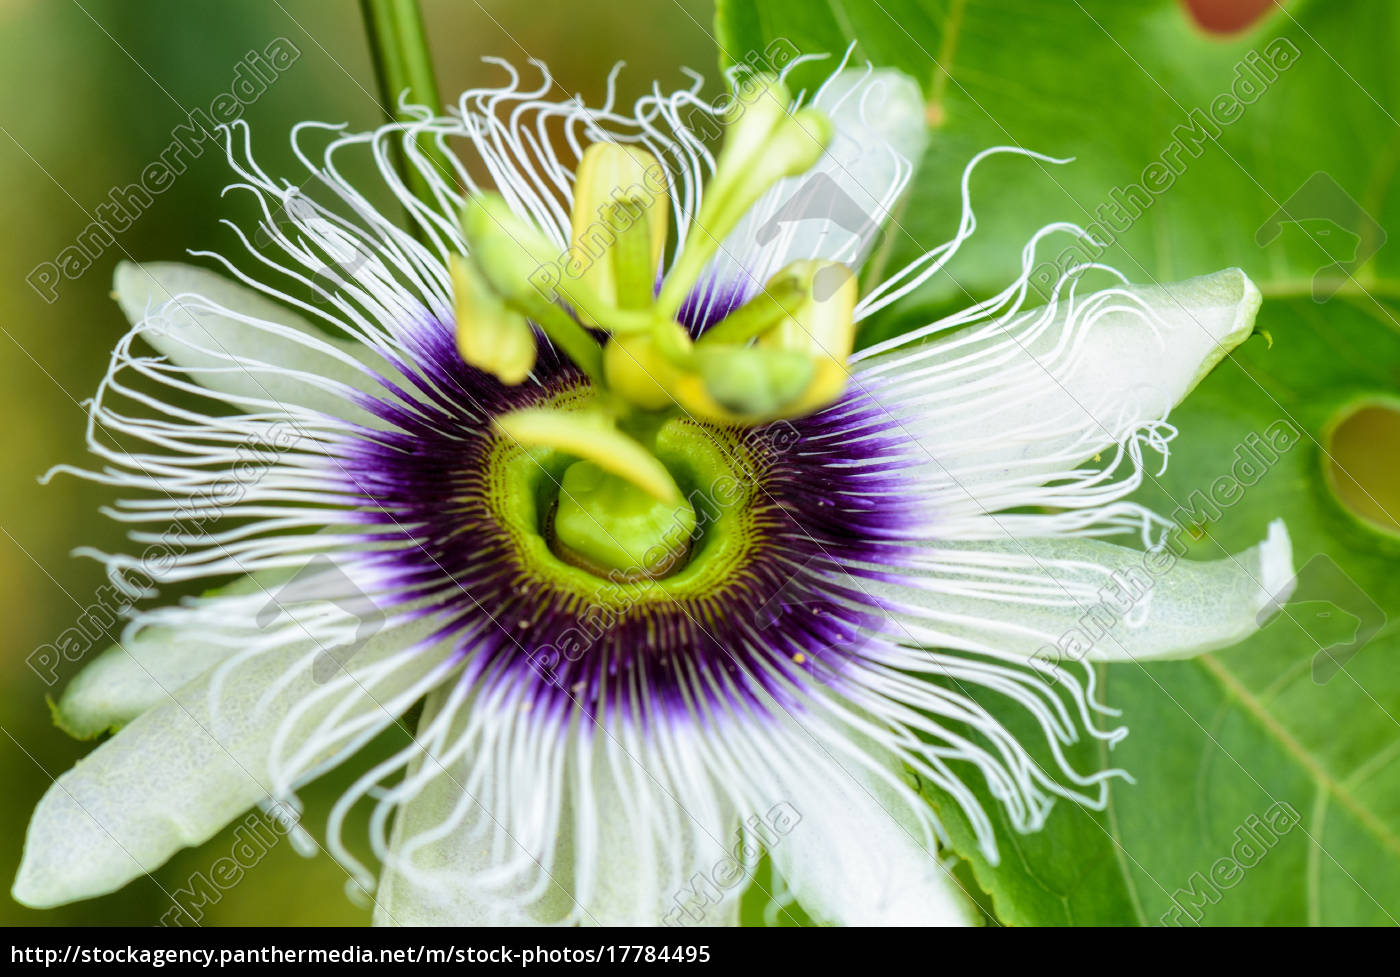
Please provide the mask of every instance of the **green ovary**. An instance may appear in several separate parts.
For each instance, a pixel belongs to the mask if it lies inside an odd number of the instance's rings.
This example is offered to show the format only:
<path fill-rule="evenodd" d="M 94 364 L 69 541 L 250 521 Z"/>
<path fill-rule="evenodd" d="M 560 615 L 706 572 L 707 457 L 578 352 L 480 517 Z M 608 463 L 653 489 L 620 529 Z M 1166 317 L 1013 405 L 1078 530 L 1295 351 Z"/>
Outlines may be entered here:
<path fill-rule="evenodd" d="M 757 460 L 740 439 L 741 432 L 714 427 L 683 417 L 672 417 L 644 436 L 648 447 L 672 475 L 683 496 L 678 502 L 661 502 L 633 484 L 571 454 L 548 447 L 525 448 L 501 436 L 488 459 L 488 507 L 509 536 L 523 570 L 531 579 L 595 604 L 621 609 L 702 597 L 734 584 L 757 539 L 756 482 Z M 555 399 L 549 406 L 561 410 L 589 409 L 593 395 L 576 393 Z"/>
<path fill-rule="evenodd" d="M 567 467 L 560 489 L 554 520 L 555 549 L 561 557 L 596 572 L 619 571 L 627 577 L 664 577 L 685 562 L 697 522 L 694 508 L 685 498 L 675 503 L 659 501 L 630 482 L 587 461 L 578 461 Z"/>

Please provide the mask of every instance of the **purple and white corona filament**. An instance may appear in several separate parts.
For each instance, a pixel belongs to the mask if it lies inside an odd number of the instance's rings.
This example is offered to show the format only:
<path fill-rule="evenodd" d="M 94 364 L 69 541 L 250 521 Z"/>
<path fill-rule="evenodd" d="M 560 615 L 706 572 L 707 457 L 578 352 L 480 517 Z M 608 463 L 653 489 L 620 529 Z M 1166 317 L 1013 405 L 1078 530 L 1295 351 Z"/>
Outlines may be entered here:
<path fill-rule="evenodd" d="M 205 596 L 134 614 L 119 645 L 86 667 L 58 704 L 62 723 L 80 736 L 118 730 L 51 788 L 33 815 L 15 895 L 41 907 L 114 890 L 266 801 L 296 812 L 296 790 L 397 723 L 406 745 L 362 775 L 334 807 L 324 845 L 387 924 L 730 922 L 765 850 L 779 890 L 824 923 L 964 923 L 976 914 L 939 854 L 944 835 L 920 785 L 955 798 L 993 859 L 998 847 L 977 786 L 1023 831 L 1035 831 L 1057 797 L 1101 807 L 1114 771 L 1073 769 L 1061 749 L 1084 735 L 1116 742 L 1094 690 L 1093 662 L 1186 656 L 1242 640 L 1292 577 L 1287 533 L 1277 522 L 1254 549 L 1213 562 L 1181 562 L 1125 603 L 1123 619 L 1092 647 L 1065 650 L 1062 636 L 1161 540 L 1167 521 L 1127 498 L 1168 454 L 1170 409 L 1252 328 L 1260 293 L 1238 269 L 1171 285 L 1129 286 L 1107 268 L 1074 268 L 1039 305 L 1028 284 L 1047 238 L 1086 234 L 1068 222 L 1039 229 L 1024 248 L 1017 280 L 960 312 L 853 353 L 859 324 L 941 274 L 974 231 L 973 173 L 991 153 L 1058 162 L 1020 149 L 992 148 L 966 164 L 955 237 L 857 295 L 857 277 L 923 151 L 922 100 L 906 77 L 842 64 L 820 89 L 789 100 L 781 78 L 747 82 L 723 112 L 690 89 L 590 107 L 561 98 L 551 78 L 465 93 L 455 112 L 359 134 L 307 123 L 293 135 L 305 192 L 258 167 L 244 125 L 227 133 L 234 192 L 251 196 L 262 212 L 239 260 L 203 254 L 220 272 L 178 264 L 122 265 L 116 297 L 132 323 L 93 402 L 87 442 L 101 464 L 81 474 L 121 490 L 108 514 L 131 525 L 131 554 L 92 552 L 126 588 L 200 583 Z M 378 868 L 361 862 L 341 839 L 347 813 L 365 804 Z M 1041 737 L 1023 744 L 989 702 L 1030 715 Z M 372 158 L 381 186 L 359 189 L 343 176 L 355 154 Z M 411 217 L 411 234 L 369 202 L 391 196 Z M 429 193 L 412 193 L 393 165 L 400 148 Z M 761 824 L 777 808 L 791 815 L 780 838 Z"/>

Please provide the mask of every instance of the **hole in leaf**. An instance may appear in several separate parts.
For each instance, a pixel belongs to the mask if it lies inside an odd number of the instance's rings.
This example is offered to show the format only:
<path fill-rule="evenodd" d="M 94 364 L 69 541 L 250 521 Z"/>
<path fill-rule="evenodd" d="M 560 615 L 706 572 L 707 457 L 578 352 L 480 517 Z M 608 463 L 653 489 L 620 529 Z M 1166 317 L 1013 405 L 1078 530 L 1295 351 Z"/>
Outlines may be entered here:
<path fill-rule="evenodd" d="M 1184 4 L 1198 25 L 1205 30 L 1213 33 L 1228 34 L 1242 31 L 1258 21 L 1274 5 L 1274 0 L 1184 0 Z"/>
<path fill-rule="evenodd" d="M 1329 459 L 1324 459 L 1328 480 L 1341 503 L 1361 520 L 1382 530 L 1400 535 L 1400 411 L 1391 406 L 1368 404 L 1355 409 L 1333 426 L 1328 446 Z"/>

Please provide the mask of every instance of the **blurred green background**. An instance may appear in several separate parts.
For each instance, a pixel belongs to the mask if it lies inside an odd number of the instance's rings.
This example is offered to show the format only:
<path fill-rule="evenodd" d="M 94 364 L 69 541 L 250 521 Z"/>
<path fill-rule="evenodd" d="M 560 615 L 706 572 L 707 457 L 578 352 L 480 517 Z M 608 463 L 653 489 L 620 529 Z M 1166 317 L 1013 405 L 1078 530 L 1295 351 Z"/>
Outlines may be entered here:
<path fill-rule="evenodd" d="M 97 513 L 111 490 L 62 477 L 41 488 L 35 478 L 53 464 L 84 462 L 82 405 L 103 375 L 111 346 L 127 327 L 108 295 L 112 268 L 121 258 L 180 259 L 187 249 L 227 247 L 229 238 L 216 221 L 238 213 L 238 202 L 218 197 L 230 176 L 220 153 L 211 146 L 77 281 L 64 281 L 48 304 L 25 282 L 35 266 L 73 243 L 111 189 L 133 183 L 167 145 L 186 108 L 204 107 L 233 84 L 238 61 L 281 36 L 291 41 L 302 55 L 243 115 L 253 128 L 259 160 L 271 174 L 292 173 L 285 135 L 294 122 L 315 118 L 367 129 L 380 119 L 359 8 L 353 0 L 0 0 L 0 282 L 0 356 L 3 360 L 4 460 L 0 472 L 0 608 L 9 633 L 0 661 L 4 682 L 0 768 L 9 788 L 0 809 L 0 874 L 7 887 L 17 865 L 28 816 L 50 781 L 91 748 L 54 730 L 45 701 L 77 668 L 66 664 L 52 688 L 25 665 L 26 656 L 70 627 L 104 579 L 96 563 L 69 556 L 75 546 L 120 549 L 120 529 Z M 618 91 L 626 102 L 658 81 L 664 88 L 685 84 L 682 65 L 715 77 L 712 4 L 701 0 L 624 0 L 583 4 L 546 0 L 423 0 L 443 96 L 501 80 L 501 69 L 481 63 L 482 56 L 502 57 L 521 67 L 530 57 L 548 62 L 563 91 L 600 101 L 611 65 L 626 60 Z M 340 894 L 345 875 L 328 858 L 302 859 L 284 841 L 203 914 L 206 924 L 365 923 L 369 912 Z M 182 852 L 156 873 L 110 896 L 40 913 L 0 898 L 6 923 L 153 923 L 170 909 L 170 896 L 236 844 L 232 830 L 199 849 Z M 1375 410 L 1337 432 L 1330 450 L 1351 476 L 1333 473 L 1333 490 L 1386 528 L 1396 529 L 1381 510 L 1400 511 L 1400 423 L 1393 411 Z M 309 826 L 316 827 L 351 774 L 341 771 L 306 791 Z M 1236 25 L 1268 0 L 1192 0 L 1193 5 L 1237 8 Z"/>
<path fill-rule="evenodd" d="M 70 627 L 104 579 L 96 563 L 68 555 L 79 544 L 119 549 L 120 532 L 96 510 L 111 497 L 107 489 L 62 477 L 41 488 L 35 478 L 55 463 L 83 461 L 84 409 L 126 324 L 108 294 L 114 265 L 124 258 L 180 260 L 187 249 L 228 247 L 217 221 L 237 207 L 218 195 L 230 178 L 221 153 L 211 145 L 77 281 L 64 281 L 49 305 L 25 282 L 35 266 L 73 243 L 111 188 L 132 183 L 169 143 L 187 108 L 204 107 L 233 85 L 238 61 L 280 36 L 292 41 L 302 55 L 244 114 L 256 136 L 260 161 L 273 173 L 289 173 L 285 134 L 294 123 L 314 118 L 367 129 L 380 122 L 375 82 L 357 4 L 351 0 L 139 0 L 0 0 L 0 282 L 0 349 L 4 452 L 0 470 L 0 614 L 7 631 L 0 667 L 4 690 L 0 766 L 6 789 L 0 808 L 0 878 L 5 879 L 0 918 L 9 923 L 152 923 L 170 907 L 170 893 L 232 849 L 232 831 L 201 849 L 183 852 L 156 874 L 107 897 L 44 912 L 29 911 L 7 898 L 30 812 L 51 779 L 90 749 L 53 728 L 45 701 L 76 669 L 65 665 L 58 685 L 47 687 L 25 664 L 26 656 Z M 702 0 L 591 3 L 427 0 L 423 6 L 444 97 L 468 87 L 500 83 L 501 69 L 481 63 L 482 56 L 502 57 L 523 68 L 530 57 L 546 62 L 565 92 L 600 101 L 611 65 L 627 61 L 618 90 L 627 99 L 641 94 L 656 80 L 669 87 L 685 84 L 681 65 L 714 76 L 713 6 Z M 345 875 L 327 858 L 302 859 L 284 842 L 206 913 L 204 924 L 364 923 L 369 914 L 340 894 Z M 345 779 L 332 778 L 307 792 L 310 825 L 318 822 Z"/>

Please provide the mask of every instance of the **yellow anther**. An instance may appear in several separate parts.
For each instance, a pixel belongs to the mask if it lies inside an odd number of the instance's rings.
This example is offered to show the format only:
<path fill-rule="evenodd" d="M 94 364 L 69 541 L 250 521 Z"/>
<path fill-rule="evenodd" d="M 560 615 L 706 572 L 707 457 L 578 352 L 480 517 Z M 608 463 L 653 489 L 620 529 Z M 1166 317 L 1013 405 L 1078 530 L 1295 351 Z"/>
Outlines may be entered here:
<path fill-rule="evenodd" d="M 778 273 L 771 285 L 785 278 L 795 278 L 805 287 L 807 298 L 798 308 L 757 340 L 760 347 L 806 353 L 812 360 L 814 368 L 810 381 L 801 395 L 783 408 L 781 416 L 793 417 L 808 414 L 836 400 L 842 393 L 849 379 L 847 362 L 854 348 L 855 326 L 853 317 L 858 295 L 857 282 L 850 269 L 836 262 L 806 260 L 795 262 Z"/>
<path fill-rule="evenodd" d="M 517 385 L 528 377 L 537 358 L 534 332 L 525 317 L 507 307 L 491 289 L 467 258 L 453 253 L 449 259 L 456 323 L 456 345 L 463 360 L 472 366 L 492 374 L 508 385 Z"/>
<path fill-rule="evenodd" d="M 649 304 L 655 276 L 661 260 L 669 229 L 669 203 L 666 171 L 655 156 L 643 149 L 609 142 L 592 143 L 583 153 L 576 175 L 571 223 L 571 246 L 565 272 L 583 282 L 607 303 L 625 308 Z"/>

